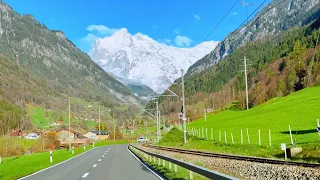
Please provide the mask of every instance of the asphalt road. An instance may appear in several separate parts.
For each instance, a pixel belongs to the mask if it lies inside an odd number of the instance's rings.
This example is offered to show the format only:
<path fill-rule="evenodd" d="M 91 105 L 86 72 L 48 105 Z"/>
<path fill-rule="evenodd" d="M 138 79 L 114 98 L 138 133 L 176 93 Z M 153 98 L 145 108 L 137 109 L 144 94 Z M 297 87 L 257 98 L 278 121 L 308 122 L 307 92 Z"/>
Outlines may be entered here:
<path fill-rule="evenodd" d="M 136 159 L 131 155 L 127 148 L 127 145 L 116 145 L 110 146 L 96 148 L 88 152 L 66 162 L 41 172 L 23 179 L 26 180 L 90 180 L 147 180 L 155 180 L 160 178 L 156 176 L 146 168 Z"/>

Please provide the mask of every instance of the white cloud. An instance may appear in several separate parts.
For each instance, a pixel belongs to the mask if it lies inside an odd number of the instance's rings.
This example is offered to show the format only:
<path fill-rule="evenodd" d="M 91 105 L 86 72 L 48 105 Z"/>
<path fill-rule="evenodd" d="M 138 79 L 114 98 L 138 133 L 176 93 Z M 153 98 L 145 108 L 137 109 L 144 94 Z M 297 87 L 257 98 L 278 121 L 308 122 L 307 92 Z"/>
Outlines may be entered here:
<path fill-rule="evenodd" d="M 172 45 L 172 40 L 167 38 L 163 39 L 158 39 L 158 42 L 164 44 L 168 45 Z"/>
<path fill-rule="evenodd" d="M 82 38 L 81 41 L 86 42 L 92 44 L 96 38 L 100 38 L 99 37 L 91 33 L 89 33 L 86 37 Z"/>
<path fill-rule="evenodd" d="M 175 29 L 172 31 L 176 34 L 180 34 L 181 30 L 179 29 Z"/>
<path fill-rule="evenodd" d="M 91 33 L 88 33 L 90 34 L 86 34 L 88 35 L 80 39 L 79 44 L 79 48 L 85 52 L 87 52 L 89 50 L 95 39 L 99 38 L 99 37 Z"/>
<path fill-rule="evenodd" d="M 177 35 L 175 39 L 175 43 L 178 47 L 182 47 L 184 46 L 189 47 L 191 45 L 192 39 L 188 38 L 190 37 Z"/>
<path fill-rule="evenodd" d="M 195 14 L 191 15 L 195 18 L 193 19 L 200 20 L 201 20 L 200 16 Z"/>
<path fill-rule="evenodd" d="M 95 31 L 103 35 L 111 35 L 118 31 L 118 29 L 112 28 L 106 27 L 108 26 L 100 25 L 91 25 L 86 28 L 86 29 L 91 32 Z"/>
<path fill-rule="evenodd" d="M 106 26 L 102 25 L 94 25 L 94 24 L 89 26 L 85 29 L 88 31 L 88 34 L 84 37 L 79 40 L 79 45 L 80 49 L 81 49 L 85 52 L 87 52 L 90 48 L 95 39 L 100 38 L 101 38 L 113 35 L 114 33 L 118 31 L 118 29 L 114 28 L 110 28 Z"/>
<path fill-rule="evenodd" d="M 234 16 L 239 14 L 237 12 L 233 12 L 232 14 L 231 12 L 231 16 Z"/>

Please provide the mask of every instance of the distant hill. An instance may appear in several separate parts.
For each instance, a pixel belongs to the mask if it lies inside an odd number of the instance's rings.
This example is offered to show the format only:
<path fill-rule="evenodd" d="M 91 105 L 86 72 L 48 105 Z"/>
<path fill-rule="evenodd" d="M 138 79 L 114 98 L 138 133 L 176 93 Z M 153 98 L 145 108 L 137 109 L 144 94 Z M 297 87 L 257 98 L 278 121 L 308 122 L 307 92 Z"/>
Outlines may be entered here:
<path fill-rule="evenodd" d="M 108 74 L 90 59 L 88 55 L 82 52 L 69 40 L 65 36 L 63 32 L 50 30 L 43 24 L 34 19 L 33 15 L 20 15 L 7 5 L 0 1 L 0 53 L 8 57 L 22 68 L 25 69 L 33 75 L 41 79 L 43 83 L 50 84 L 50 87 L 62 94 L 66 95 L 94 101 L 103 100 L 107 100 L 111 103 L 129 102 L 134 103 L 138 103 L 138 98 L 135 97 L 128 88 Z"/>

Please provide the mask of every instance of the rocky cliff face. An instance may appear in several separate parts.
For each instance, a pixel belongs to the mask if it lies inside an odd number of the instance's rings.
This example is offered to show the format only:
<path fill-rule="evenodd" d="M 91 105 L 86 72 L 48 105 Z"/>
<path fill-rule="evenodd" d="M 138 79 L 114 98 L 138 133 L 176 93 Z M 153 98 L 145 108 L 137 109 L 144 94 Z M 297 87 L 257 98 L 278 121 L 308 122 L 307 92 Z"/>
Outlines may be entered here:
<path fill-rule="evenodd" d="M 189 75 L 200 72 L 218 62 L 226 56 L 233 52 L 237 48 L 242 46 L 249 42 L 257 40 L 266 37 L 275 35 L 288 29 L 291 27 L 296 26 L 302 25 L 308 23 L 320 15 L 319 8 L 319 0 L 274 0 L 265 7 L 247 24 L 238 29 L 227 36 L 224 41 L 217 46 L 212 52 L 203 58 L 198 61 L 189 68 L 187 75 Z"/>

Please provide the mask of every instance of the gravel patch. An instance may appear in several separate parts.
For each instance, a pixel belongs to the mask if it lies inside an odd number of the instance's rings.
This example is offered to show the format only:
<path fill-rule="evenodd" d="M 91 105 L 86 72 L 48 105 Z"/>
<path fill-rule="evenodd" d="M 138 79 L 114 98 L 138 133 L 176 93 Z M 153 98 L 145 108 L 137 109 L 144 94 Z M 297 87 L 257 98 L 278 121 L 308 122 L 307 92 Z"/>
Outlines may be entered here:
<path fill-rule="evenodd" d="M 313 168 L 296 166 L 284 165 L 271 164 L 251 162 L 212 157 L 207 157 L 195 155 L 184 154 L 155 149 L 154 149 L 141 146 L 139 147 L 147 151 L 168 156 L 186 161 L 214 170 L 218 171 L 222 173 L 230 175 L 237 178 L 244 179 L 253 179 L 262 180 L 277 179 L 281 180 L 285 179 L 296 180 L 320 180 L 320 168 Z"/>

